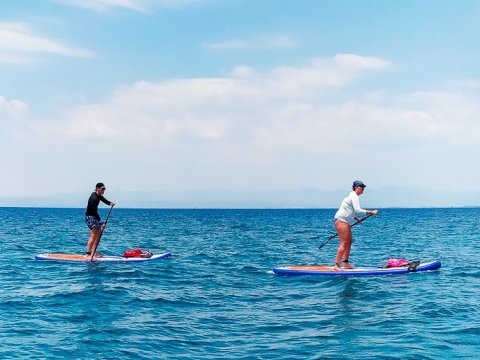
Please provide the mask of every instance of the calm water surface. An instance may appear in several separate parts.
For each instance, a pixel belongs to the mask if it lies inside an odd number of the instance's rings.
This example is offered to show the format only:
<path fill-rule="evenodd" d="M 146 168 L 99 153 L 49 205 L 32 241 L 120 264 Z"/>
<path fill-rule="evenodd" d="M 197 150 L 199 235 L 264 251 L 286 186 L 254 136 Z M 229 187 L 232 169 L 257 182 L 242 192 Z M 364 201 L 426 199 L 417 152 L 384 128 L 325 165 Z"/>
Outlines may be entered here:
<path fill-rule="evenodd" d="M 355 265 L 382 265 L 389 257 L 405 257 L 412 260 L 441 259 L 443 266 L 439 271 L 397 276 L 347 278 L 283 277 L 272 275 L 271 268 L 291 264 L 332 264 L 338 240 L 333 240 L 319 252 L 318 245 L 332 233 L 332 220 L 335 210 L 152 210 L 114 209 L 99 249 L 104 254 L 121 254 L 124 250 L 137 247 L 154 252 L 172 252 L 173 258 L 142 264 L 76 264 L 34 261 L 35 253 L 54 252 L 84 252 L 88 232 L 83 220 L 83 209 L 56 209 L 2 208 L 0 212 L 2 254 L 0 258 L 0 359 L 21 358 L 171 359 L 176 358 L 205 359 L 403 359 L 476 358 L 480 350 L 480 268 L 476 266 L 480 245 L 480 209 L 387 209 L 354 228 L 354 244 L 351 259 Z"/>

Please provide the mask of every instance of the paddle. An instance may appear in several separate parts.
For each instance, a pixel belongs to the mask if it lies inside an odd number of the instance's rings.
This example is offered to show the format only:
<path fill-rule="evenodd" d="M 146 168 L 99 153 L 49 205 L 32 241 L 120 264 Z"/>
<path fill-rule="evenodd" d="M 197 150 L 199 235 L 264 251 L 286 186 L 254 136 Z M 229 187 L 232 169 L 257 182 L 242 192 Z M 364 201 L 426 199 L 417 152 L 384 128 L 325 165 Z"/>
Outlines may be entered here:
<path fill-rule="evenodd" d="M 107 224 L 111 213 L 113 209 L 113 205 L 112 204 L 109 211 L 104 224 L 105 226 L 101 231 L 100 235 L 95 245 L 91 255 L 90 261 L 93 261 L 94 256 L 97 249 L 105 228 Z"/>
<path fill-rule="evenodd" d="M 338 233 L 336 233 L 325 240 L 319 247 L 319 249 L 321 249 L 332 239 L 338 236 Z M 351 227 L 352 227 L 362 222 L 374 214 L 369 214 L 369 215 L 363 218 L 351 225 Z"/>

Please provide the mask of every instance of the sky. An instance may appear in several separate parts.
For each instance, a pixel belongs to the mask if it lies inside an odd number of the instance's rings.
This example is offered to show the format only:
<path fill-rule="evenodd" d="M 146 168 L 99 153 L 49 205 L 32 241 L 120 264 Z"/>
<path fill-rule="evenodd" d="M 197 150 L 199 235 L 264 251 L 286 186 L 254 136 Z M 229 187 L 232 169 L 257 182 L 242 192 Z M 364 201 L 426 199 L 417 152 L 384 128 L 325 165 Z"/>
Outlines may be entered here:
<path fill-rule="evenodd" d="M 364 199 L 372 206 L 479 206 L 480 147 L 480 2 L 473 0 L 295 0 L 3 0 L 0 9 L 0 205 L 31 204 L 42 198 L 42 204 L 63 204 L 82 207 L 97 181 L 107 184 L 106 197 L 126 206 L 233 206 L 335 206 L 357 178 L 367 183 Z"/>

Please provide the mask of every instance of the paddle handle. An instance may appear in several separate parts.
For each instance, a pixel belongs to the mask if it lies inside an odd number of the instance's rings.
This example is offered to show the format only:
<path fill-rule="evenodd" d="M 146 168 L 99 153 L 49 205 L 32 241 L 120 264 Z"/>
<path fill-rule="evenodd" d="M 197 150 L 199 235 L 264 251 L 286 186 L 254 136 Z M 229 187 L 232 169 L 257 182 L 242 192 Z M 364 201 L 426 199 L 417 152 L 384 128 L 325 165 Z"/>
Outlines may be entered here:
<path fill-rule="evenodd" d="M 94 243 L 94 248 L 91 255 L 90 261 L 93 261 L 94 256 L 97 249 L 105 228 L 107 224 L 111 213 L 113 209 L 113 205 L 111 205 L 110 209 L 106 218 L 103 229 L 102 229 L 99 237 L 96 243 L 95 245 Z"/>

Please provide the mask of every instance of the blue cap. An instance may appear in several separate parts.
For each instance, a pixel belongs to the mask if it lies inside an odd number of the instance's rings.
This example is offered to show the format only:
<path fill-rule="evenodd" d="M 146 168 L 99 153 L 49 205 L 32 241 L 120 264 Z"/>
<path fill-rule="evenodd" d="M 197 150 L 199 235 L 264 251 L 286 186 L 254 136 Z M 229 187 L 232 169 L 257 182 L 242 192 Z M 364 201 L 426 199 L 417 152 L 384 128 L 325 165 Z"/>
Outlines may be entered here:
<path fill-rule="evenodd" d="M 355 180 L 353 183 L 352 188 L 354 191 L 356 187 L 360 187 L 365 188 L 366 186 L 363 182 L 359 180 Z"/>

